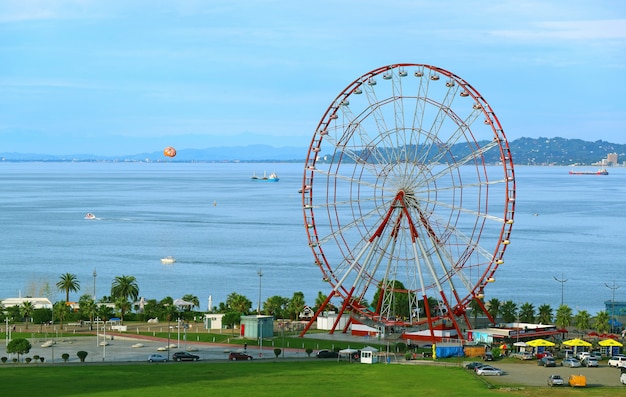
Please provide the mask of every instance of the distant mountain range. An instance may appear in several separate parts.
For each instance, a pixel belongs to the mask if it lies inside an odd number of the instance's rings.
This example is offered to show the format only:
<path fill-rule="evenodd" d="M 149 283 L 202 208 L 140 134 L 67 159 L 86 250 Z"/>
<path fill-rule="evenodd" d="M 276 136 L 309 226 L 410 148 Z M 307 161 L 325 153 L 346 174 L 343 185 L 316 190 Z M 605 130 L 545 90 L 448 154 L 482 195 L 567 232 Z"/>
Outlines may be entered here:
<path fill-rule="evenodd" d="M 617 153 L 619 161 L 623 163 L 626 158 L 626 145 L 611 143 L 599 140 L 594 142 L 577 139 L 567 139 L 566 138 L 521 138 L 509 142 L 515 164 L 536 165 L 591 165 L 599 162 L 611 153 Z M 304 162 L 306 155 L 307 147 L 274 147 L 267 145 L 250 145 L 248 146 L 216 147 L 201 149 L 181 149 L 171 161 L 176 162 Z M 20 162 L 38 161 L 44 162 L 164 162 L 163 152 L 157 152 L 115 156 L 100 156 L 88 154 L 58 155 L 15 153 L 0 153 L 1 161 Z M 486 162 L 493 163 L 499 161 L 497 153 L 487 153 Z M 462 155 L 463 149 L 459 146 L 457 155 Z M 451 148 L 453 153 L 457 152 L 456 148 Z"/>

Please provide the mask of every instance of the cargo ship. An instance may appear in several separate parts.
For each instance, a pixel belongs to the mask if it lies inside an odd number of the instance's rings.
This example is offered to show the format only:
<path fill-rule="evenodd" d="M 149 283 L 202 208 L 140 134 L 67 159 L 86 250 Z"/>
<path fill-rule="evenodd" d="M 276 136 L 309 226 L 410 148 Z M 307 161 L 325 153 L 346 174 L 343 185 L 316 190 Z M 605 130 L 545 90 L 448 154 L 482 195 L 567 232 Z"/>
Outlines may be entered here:
<path fill-rule="evenodd" d="M 600 169 L 596 171 L 578 171 L 570 170 L 569 173 L 571 175 L 607 175 L 609 174 L 607 170 L 605 169 Z"/>
<path fill-rule="evenodd" d="M 268 177 L 266 172 L 264 172 L 263 177 L 259 177 L 254 174 L 251 178 L 252 181 L 269 182 L 277 182 L 280 180 L 279 179 L 276 173 L 271 173 Z"/>

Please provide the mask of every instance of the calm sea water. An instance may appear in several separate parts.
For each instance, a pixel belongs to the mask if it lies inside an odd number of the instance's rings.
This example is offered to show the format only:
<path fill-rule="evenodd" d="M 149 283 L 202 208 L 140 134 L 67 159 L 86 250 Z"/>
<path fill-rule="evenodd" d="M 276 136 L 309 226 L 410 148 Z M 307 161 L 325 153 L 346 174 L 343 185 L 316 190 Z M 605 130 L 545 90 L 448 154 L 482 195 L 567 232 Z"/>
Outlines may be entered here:
<path fill-rule="evenodd" d="M 291 297 L 295 291 L 303 291 L 306 302 L 313 305 L 319 290 L 328 295 L 330 291 L 313 261 L 304 229 L 299 190 L 303 164 L 56 163 L 0 163 L 0 218 L 2 222 L 0 289 L 0 298 L 43 294 L 42 288 L 47 282 L 52 288 L 51 300 L 65 299 L 54 286 L 64 272 L 76 274 L 81 282 L 81 292 L 69 295 L 72 301 L 87 293 L 98 296 L 109 295 L 113 277 L 130 274 L 137 278 L 141 297 L 159 299 L 193 294 L 199 298 L 202 310 L 207 308 L 209 296 L 215 306 L 233 292 L 247 296 L 256 308 L 260 289 L 262 302 L 272 295 Z M 505 262 L 496 272 L 496 281 L 486 288 L 486 298 L 552 305 L 555 309 L 561 302 L 562 286 L 564 302 L 576 310 L 588 310 L 593 314 L 604 309 L 604 300 L 626 300 L 626 277 L 624 273 L 626 230 L 626 168 L 612 168 L 610 176 L 570 176 L 566 167 L 517 167 L 517 203 L 514 229 Z M 249 176 L 265 172 L 278 172 L 280 183 L 252 183 Z M 178 261 L 172 265 L 162 265 L 159 258 L 173 255 Z M 82 218 L 89 211 L 99 218 L 90 221 Z"/>

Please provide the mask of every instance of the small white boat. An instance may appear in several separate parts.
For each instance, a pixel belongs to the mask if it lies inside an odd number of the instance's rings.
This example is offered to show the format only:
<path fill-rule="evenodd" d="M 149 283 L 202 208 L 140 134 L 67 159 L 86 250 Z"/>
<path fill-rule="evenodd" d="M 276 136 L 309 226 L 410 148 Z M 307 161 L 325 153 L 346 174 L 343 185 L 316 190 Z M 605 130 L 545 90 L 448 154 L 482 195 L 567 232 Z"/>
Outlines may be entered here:
<path fill-rule="evenodd" d="M 176 262 L 176 260 L 174 257 L 170 256 L 166 256 L 166 257 L 160 259 L 161 263 L 164 264 L 172 264 Z"/>
<path fill-rule="evenodd" d="M 96 216 L 92 213 L 87 213 L 84 218 L 85 219 L 91 220 L 96 219 Z"/>

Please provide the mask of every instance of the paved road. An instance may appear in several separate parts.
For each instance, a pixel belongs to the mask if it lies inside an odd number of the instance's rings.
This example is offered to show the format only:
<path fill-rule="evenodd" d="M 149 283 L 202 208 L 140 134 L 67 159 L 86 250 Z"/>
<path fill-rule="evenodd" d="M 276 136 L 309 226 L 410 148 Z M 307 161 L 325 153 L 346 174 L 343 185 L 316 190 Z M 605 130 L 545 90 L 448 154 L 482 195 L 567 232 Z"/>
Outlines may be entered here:
<path fill-rule="evenodd" d="M 82 350 L 89 352 L 85 362 L 136 362 L 147 361 L 149 354 L 158 353 L 168 357 L 168 340 L 148 337 L 121 335 L 113 335 L 107 334 L 107 345 L 102 345 L 104 339 L 102 335 L 96 340 L 96 336 L 83 336 L 69 337 L 54 339 L 55 343 L 48 347 L 42 347 L 47 339 L 29 339 L 33 347 L 25 357 L 32 357 L 36 354 L 45 358 L 45 363 L 63 363 L 61 355 L 67 352 L 70 356 L 68 362 L 81 362 L 75 353 Z M 169 342 L 170 346 L 169 353 L 188 350 L 199 356 L 201 360 L 227 360 L 230 351 L 243 351 L 242 347 L 234 345 L 213 344 L 189 340 L 185 342 L 182 334 L 179 345 L 178 334 L 173 334 Z M 262 351 L 258 346 L 248 347 L 247 352 L 256 359 L 275 359 L 274 346 L 263 346 Z M 285 349 L 284 358 L 308 357 L 301 349 Z"/>

